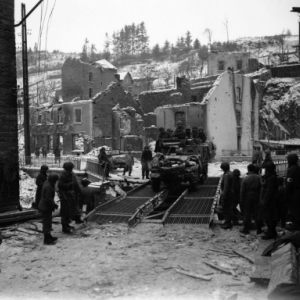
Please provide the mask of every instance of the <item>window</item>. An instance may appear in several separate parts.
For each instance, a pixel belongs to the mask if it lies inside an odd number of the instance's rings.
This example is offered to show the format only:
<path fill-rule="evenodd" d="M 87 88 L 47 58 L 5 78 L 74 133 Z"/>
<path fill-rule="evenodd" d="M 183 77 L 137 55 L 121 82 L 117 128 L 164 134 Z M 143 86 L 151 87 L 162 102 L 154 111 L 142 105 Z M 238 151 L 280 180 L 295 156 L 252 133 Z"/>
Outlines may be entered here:
<path fill-rule="evenodd" d="M 89 82 L 93 82 L 93 73 L 91 72 L 89 72 Z"/>
<path fill-rule="evenodd" d="M 186 119 L 185 112 L 176 112 L 175 115 L 175 127 L 178 121 L 181 121 L 182 122 L 184 127 L 186 127 Z"/>
<path fill-rule="evenodd" d="M 218 61 L 218 70 L 220 71 L 224 71 L 225 67 L 224 66 L 224 61 Z"/>
<path fill-rule="evenodd" d="M 42 124 L 42 114 L 38 114 L 37 123 L 38 124 Z"/>
<path fill-rule="evenodd" d="M 81 124 L 82 122 L 82 108 L 74 108 L 74 124 Z"/>
<path fill-rule="evenodd" d="M 241 151 L 241 137 L 239 134 L 237 137 L 237 150 L 240 151 Z"/>
<path fill-rule="evenodd" d="M 57 123 L 60 124 L 64 123 L 63 122 L 63 112 L 61 106 L 58 110 L 58 116 L 57 114 L 58 118 Z"/>
<path fill-rule="evenodd" d="M 238 86 L 236 89 L 236 100 L 237 102 L 241 102 L 241 87 Z"/>
<path fill-rule="evenodd" d="M 89 98 L 92 98 L 93 96 L 93 88 L 89 88 Z"/>
<path fill-rule="evenodd" d="M 241 113 L 239 112 L 236 113 L 237 122 L 237 126 L 241 126 Z"/>
<path fill-rule="evenodd" d="M 242 60 L 238 60 L 236 61 L 237 69 L 238 70 L 242 70 L 243 66 L 243 64 Z"/>

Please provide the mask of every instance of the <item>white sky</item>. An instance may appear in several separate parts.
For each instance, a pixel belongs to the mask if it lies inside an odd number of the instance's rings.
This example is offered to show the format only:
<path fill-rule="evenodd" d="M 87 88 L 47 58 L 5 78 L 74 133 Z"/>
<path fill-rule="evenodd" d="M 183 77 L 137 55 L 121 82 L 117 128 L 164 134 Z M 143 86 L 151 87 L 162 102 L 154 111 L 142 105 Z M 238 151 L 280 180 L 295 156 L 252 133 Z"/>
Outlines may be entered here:
<path fill-rule="evenodd" d="M 175 44 L 178 37 L 185 34 L 188 29 L 191 33 L 193 39 L 198 38 L 202 44 L 207 44 L 207 38 L 203 33 L 205 28 L 213 29 L 213 40 L 226 41 L 226 31 L 222 22 L 227 18 L 229 25 L 229 39 L 235 39 L 240 37 L 273 35 L 281 33 L 283 29 L 290 29 L 293 35 L 298 34 L 298 15 L 289 11 L 295 6 L 300 6 L 300 0 L 57 0 L 48 32 L 47 45 L 48 52 L 56 49 L 66 52 L 80 52 L 85 38 L 96 45 L 97 50 L 102 51 L 106 33 L 111 34 L 127 25 L 144 21 L 150 38 L 150 47 L 159 42 L 161 47 L 166 39 Z M 42 44 L 41 49 L 45 49 L 46 31 L 49 14 L 56 0 L 43 0 L 43 6 L 38 7 L 27 20 L 27 29 L 31 29 L 31 35 L 28 36 L 28 47 L 33 47 L 38 40 L 41 14 L 42 7 L 45 23 L 42 35 Z M 25 3 L 27 13 L 39 0 L 15 0 L 15 24 L 21 20 L 21 3 Z M 21 32 L 21 27 L 16 27 L 16 42 L 19 47 L 22 38 L 17 34 Z M 47 2 L 49 7 L 46 13 Z"/>

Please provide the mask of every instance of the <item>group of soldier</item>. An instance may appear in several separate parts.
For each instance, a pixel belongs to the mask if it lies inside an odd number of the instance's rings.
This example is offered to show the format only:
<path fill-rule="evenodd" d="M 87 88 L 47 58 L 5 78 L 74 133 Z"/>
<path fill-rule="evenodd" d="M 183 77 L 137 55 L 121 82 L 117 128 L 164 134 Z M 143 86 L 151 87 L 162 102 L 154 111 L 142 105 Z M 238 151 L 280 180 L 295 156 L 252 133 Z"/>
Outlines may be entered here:
<path fill-rule="evenodd" d="M 240 172 L 237 168 L 231 172 L 229 163 L 225 162 L 221 163 L 221 168 L 224 172 L 221 183 L 221 204 L 224 217 L 223 229 L 230 229 L 234 224 L 238 225 L 238 217 L 239 212 L 237 206 L 239 205 L 243 219 L 243 228 L 239 231 L 244 234 L 249 234 L 249 231 L 253 228 L 251 220 L 255 221 L 257 236 L 263 233 L 262 228 L 265 223 L 267 230 L 262 237 L 262 239 L 272 239 L 277 237 L 276 226 L 280 220 L 281 226 L 289 230 L 300 230 L 300 167 L 298 164 L 298 154 L 292 153 L 287 156 L 288 166 L 286 179 L 277 176 L 276 169 L 276 165 L 273 163 L 269 152 L 267 152 L 264 162 L 260 165 L 255 161 L 247 166 L 248 172 L 241 181 Z M 289 217 L 292 224 L 286 227 L 286 222 Z M 264 175 L 260 175 L 262 167 L 265 170 Z"/>
<path fill-rule="evenodd" d="M 192 140 L 196 144 L 205 143 L 207 139 L 207 138 L 202 128 L 197 128 L 195 125 L 192 129 L 189 125 L 185 129 L 182 122 L 183 121 L 177 121 L 175 130 L 169 129 L 166 130 L 162 127 L 159 128 L 159 133 L 158 138 L 156 143 L 155 152 L 161 152 L 161 147 L 162 143 L 162 139 L 175 138 L 182 140 L 187 140 L 185 139 Z"/>
<path fill-rule="evenodd" d="M 93 192 L 87 188 L 87 187 L 90 182 L 87 178 L 82 179 L 80 188 L 77 178 L 73 172 L 74 166 L 72 162 L 66 162 L 63 166 L 63 171 L 60 177 L 56 173 L 47 174 L 48 170 L 48 165 L 43 165 L 39 174 L 36 179 L 37 189 L 36 193 L 35 206 L 40 212 L 42 214 L 43 222 L 44 244 L 47 245 L 54 245 L 57 239 L 51 235 L 52 227 L 52 213 L 58 208 L 58 204 L 54 200 L 56 191 L 58 193 L 60 202 L 60 214 L 61 218 L 62 232 L 66 234 L 70 234 L 74 228 L 74 227 L 70 225 L 73 220 L 78 224 L 83 223 L 81 218 L 83 214 L 87 213 L 94 208 L 95 201 Z"/>

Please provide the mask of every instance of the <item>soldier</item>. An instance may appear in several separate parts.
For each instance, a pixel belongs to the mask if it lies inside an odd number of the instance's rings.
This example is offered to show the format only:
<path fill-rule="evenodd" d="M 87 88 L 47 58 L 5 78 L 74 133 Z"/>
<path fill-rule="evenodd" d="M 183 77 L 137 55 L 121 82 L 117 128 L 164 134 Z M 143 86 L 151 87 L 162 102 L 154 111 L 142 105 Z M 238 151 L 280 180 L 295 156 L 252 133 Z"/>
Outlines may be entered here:
<path fill-rule="evenodd" d="M 260 193 L 261 187 L 261 178 L 255 171 L 255 167 L 252 163 L 247 166 L 248 171 L 247 176 L 242 180 L 240 196 L 240 200 L 242 211 L 244 218 L 244 227 L 239 231 L 244 234 L 249 234 L 249 231 L 251 223 L 251 218 L 253 217 L 256 223 L 258 229 L 257 234 L 261 234 L 261 230 L 259 230 L 260 225 L 258 220 L 259 202 Z"/>
<path fill-rule="evenodd" d="M 178 138 L 179 139 L 185 139 L 185 132 L 183 124 L 181 121 L 177 121 L 177 125 L 176 123 L 177 126 L 174 132 L 174 136 Z"/>
<path fill-rule="evenodd" d="M 54 202 L 55 192 L 55 185 L 58 180 L 59 176 L 56 174 L 50 174 L 48 178 L 43 185 L 43 187 L 41 195 L 41 199 L 38 207 L 42 215 L 44 242 L 45 245 L 53 245 L 57 239 L 57 238 L 52 236 L 51 234 L 52 226 L 52 211 L 53 211 L 58 208 L 58 205 Z"/>
<path fill-rule="evenodd" d="M 202 128 L 199 128 L 199 135 L 198 136 L 202 142 L 203 143 L 205 143 L 207 139 L 207 138 Z"/>
<path fill-rule="evenodd" d="M 149 172 L 151 167 L 150 166 L 152 159 L 152 152 L 149 147 L 150 146 L 145 146 L 141 156 L 142 170 L 142 178 L 143 180 L 146 174 L 146 179 L 149 179 Z"/>
<path fill-rule="evenodd" d="M 265 168 L 266 163 L 271 162 L 273 162 L 271 155 L 271 154 L 270 150 L 266 150 L 265 153 L 265 155 L 266 153 L 265 158 L 261 166 L 263 168 Z M 258 155 L 260 161 L 260 152 L 259 151 Z M 259 148 L 258 146 L 258 150 L 260 151 Z"/>
<path fill-rule="evenodd" d="M 161 152 L 162 140 L 163 139 L 170 138 L 170 136 L 165 130 L 163 127 L 160 127 L 159 130 L 160 133 L 159 134 L 157 141 L 156 140 L 155 151 L 153 152 Z"/>
<path fill-rule="evenodd" d="M 234 226 L 235 225 L 239 225 L 238 219 L 239 221 L 240 212 L 237 208 L 238 205 L 240 205 L 240 196 L 241 178 L 241 173 L 239 169 L 234 169 L 233 172 L 233 188 L 234 192 L 233 197 L 233 218 L 232 218 Z"/>
<path fill-rule="evenodd" d="M 265 221 L 268 228 L 268 231 L 261 238 L 265 240 L 274 239 L 277 237 L 276 225 L 278 221 L 279 217 L 278 204 L 278 183 L 275 164 L 272 162 L 267 162 L 265 165 L 265 174 L 262 178 L 262 186 L 260 196 L 260 218 Z"/>
<path fill-rule="evenodd" d="M 195 139 L 197 139 L 199 134 L 198 131 L 198 129 L 195 125 L 192 129 L 192 137 Z"/>
<path fill-rule="evenodd" d="M 191 139 L 192 137 L 192 131 L 190 126 L 187 126 L 186 129 L 186 133 L 185 131 L 186 137 L 187 139 Z"/>
<path fill-rule="evenodd" d="M 75 219 L 77 225 L 84 222 L 80 218 L 81 215 L 79 209 L 79 203 L 81 195 L 81 190 L 76 177 L 73 172 L 74 164 L 71 162 L 67 162 L 62 165 L 64 170 L 58 181 L 58 185 L 59 195 L 61 202 L 61 207 L 60 211 L 62 228 L 62 233 L 70 234 L 73 227 L 70 226 L 71 219 Z"/>
<path fill-rule="evenodd" d="M 37 187 L 35 198 L 35 203 L 33 206 L 37 209 L 38 209 L 40 200 L 41 199 L 41 195 L 44 182 L 46 181 L 48 176 L 47 173 L 48 169 L 49 169 L 47 165 L 42 165 L 39 173 L 36 179 L 36 183 Z"/>
<path fill-rule="evenodd" d="M 173 130 L 169 128 L 168 130 L 167 128 L 167 132 L 169 136 L 169 138 L 173 138 L 174 134 L 174 131 Z"/>
<path fill-rule="evenodd" d="M 104 171 L 104 175 L 107 179 L 108 178 L 111 176 L 109 175 L 110 169 L 110 162 L 108 157 L 105 151 L 105 149 L 106 148 L 102 147 L 98 156 L 98 161 L 102 169 L 103 167 Z"/>
<path fill-rule="evenodd" d="M 225 162 L 221 163 L 221 168 L 224 172 L 221 184 L 222 196 L 222 200 L 223 204 L 222 205 L 224 217 L 225 221 L 221 227 L 221 228 L 226 229 L 231 229 L 232 227 L 232 216 L 233 196 L 233 175 L 230 169 L 229 163 Z"/>
<path fill-rule="evenodd" d="M 300 167 L 298 164 L 298 154 L 292 153 L 287 156 L 288 163 L 288 167 L 286 181 L 286 202 L 288 206 L 292 216 L 292 225 L 287 228 L 289 230 L 300 230 Z"/>

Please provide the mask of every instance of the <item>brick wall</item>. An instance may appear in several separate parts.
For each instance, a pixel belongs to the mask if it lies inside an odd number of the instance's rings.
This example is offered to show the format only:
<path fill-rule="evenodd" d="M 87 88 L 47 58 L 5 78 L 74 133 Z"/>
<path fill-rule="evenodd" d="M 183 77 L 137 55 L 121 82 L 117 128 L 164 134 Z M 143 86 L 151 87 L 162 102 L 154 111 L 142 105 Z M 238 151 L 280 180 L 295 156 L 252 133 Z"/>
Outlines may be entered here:
<path fill-rule="evenodd" d="M 116 81 L 115 76 L 117 70 L 103 69 L 87 63 L 82 62 L 78 59 L 72 58 L 68 58 L 64 63 L 62 67 L 62 97 L 64 102 L 68 102 L 76 97 L 80 97 L 80 99 L 85 100 L 90 99 L 89 94 L 89 88 L 93 88 L 93 96 L 106 89 L 109 84 Z M 89 80 L 89 75 L 90 71 L 93 75 L 93 78 L 91 82 Z"/>
<path fill-rule="evenodd" d="M 1 0 L 0 3 L 0 212 L 7 210 L 12 206 L 19 206 L 19 187 L 18 164 L 18 144 L 17 121 L 16 68 L 14 22 L 14 1 L 8 0 Z M 8 161 L 12 161 L 13 172 L 5 173 Z M 16 174 L 9 179 L 11 173 Z"/>

